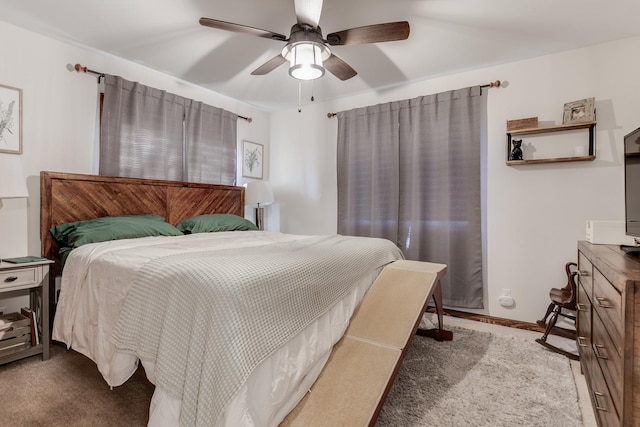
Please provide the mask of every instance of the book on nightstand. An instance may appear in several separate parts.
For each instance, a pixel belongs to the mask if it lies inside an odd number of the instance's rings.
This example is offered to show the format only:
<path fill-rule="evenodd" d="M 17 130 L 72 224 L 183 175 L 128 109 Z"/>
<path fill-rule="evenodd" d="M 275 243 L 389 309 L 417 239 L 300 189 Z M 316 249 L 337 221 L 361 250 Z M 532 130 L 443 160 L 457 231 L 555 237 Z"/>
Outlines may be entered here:
<path fill-rule="evenodd" d="M 28 308 L 24 307 L 25 308 L 21 308 L 21 314 L 26 317 L 30 319 L 31 344 L 31 345 L 35 347 L 39 344 L 39 339 L 37 323 L 37 319 L 34 311 Z"/>
<path fill-rule="evenodd" d="M 5 258 L 0 259 L 4 262 L 19 264 L 22 263 L 28 263 L 32 262 L 47 261 L 47 258 L 36 256 L 23 256 L 25 257 Z"/>

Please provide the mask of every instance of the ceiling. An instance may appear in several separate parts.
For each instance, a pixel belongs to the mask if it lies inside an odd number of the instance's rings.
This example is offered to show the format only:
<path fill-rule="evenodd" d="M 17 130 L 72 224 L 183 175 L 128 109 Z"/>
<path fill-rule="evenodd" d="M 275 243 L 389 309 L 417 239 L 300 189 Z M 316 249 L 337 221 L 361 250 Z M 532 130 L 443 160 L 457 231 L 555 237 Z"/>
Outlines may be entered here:
<path fill-rule="evenodd" d="M 320 24 L 324 35 L 349 28 L 394 21 L 407 20 L 412 30 L 408 40 L 374 44 L 332 47 L 332 52 L 352 66 L 359 74 L 344 82 L 329 73 L 312 83 L 302 83 L 303 105 L 309 102 L 312 88 L 317 103 L 364 92 L 379 91 L 401 84 L 639 35 L 640 0 L 437 0 L 324 0 Z M 106 2 L 79 0 L 0 0 L 0 20 L 58 39 L 86 46 L 124 58 L 253 105 L 268 112 L 298 107 L 298 81 L 288 75 L 286 63 L 265 76 L 252 76 L 250 72 L 279 53 L 285 43 L 201 26 L 198 21 L 205 17 L 246 25 L 287 35 L 296 21 L 293 0 L 113 0 Z M 90 68 L 94 64 L 81 64 Z"/>

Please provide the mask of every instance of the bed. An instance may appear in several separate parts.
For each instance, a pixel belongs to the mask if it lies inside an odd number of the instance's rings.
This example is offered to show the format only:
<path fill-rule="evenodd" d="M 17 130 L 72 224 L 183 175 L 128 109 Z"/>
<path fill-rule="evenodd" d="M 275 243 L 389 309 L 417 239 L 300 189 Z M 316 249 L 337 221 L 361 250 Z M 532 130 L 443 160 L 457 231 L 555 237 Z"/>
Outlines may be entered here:
<path fill-rule="evenodd" d="M 126 381 L 141 361 L 151 382 L 156 386 L 150 409 L 149 425 L 277 425 L 296 407 L 320 374 L 360 302 L 385 266 L 402 258 L 400 251 L 386 240 L 336 236 L 302 236 L 249 230 L 141 237 L 84 244 L 72 250 L 66 258 L 59 301 L 55 315 L 53 338 L 92 359 L 108 384 L 115 387 Z M 126 215 L 157 215 L 173 225 L 200 214 L 229 214 L 242 218 L 244 210 L 244 187 L 238 187 L 47 172 L 41 172 L 41 234 L 43 255 L 55 261 L 52 280 L 64 270 L 59 245 L 49 230 L 54 226 L 99 218 Z"/>

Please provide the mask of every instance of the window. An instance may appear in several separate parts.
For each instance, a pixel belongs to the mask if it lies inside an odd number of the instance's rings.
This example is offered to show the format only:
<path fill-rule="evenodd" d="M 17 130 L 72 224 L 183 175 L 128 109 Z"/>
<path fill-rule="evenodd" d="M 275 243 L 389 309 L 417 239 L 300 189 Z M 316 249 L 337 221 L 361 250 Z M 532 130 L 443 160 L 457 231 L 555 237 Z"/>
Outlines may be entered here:
<path fill-rule="evenodd" d="M 126 80 L 120 77 L 107 75 L 105 79 L 105 92 L 101 120 L 99 174 L 104 175 L 235 185 L 236 179 L 237 115 L 209 105 Z"/>
<path fill-rule="evenodd" d="M 444 277 L 443 296 L 445 305 L 452 307 L 483 308 L 482 259 L 481 177 L 481 117 L 484 112 L 479 86 L 407 100 L 377 105 L 338 113 L 338 233 L 343 234 L 386 238 L 395 242 L 403 251 L 407 259 L 448 264 L 448 274 Z"/>

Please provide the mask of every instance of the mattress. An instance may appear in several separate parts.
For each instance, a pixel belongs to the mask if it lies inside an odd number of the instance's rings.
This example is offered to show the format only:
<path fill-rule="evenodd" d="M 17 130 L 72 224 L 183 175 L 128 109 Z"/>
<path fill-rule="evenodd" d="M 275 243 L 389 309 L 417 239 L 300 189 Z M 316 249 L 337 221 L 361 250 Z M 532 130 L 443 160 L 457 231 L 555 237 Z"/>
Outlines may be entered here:
<path fill-rule="evenodd" d="M 53 338 L 92 359 L 109 385 L 117 386 L 125 382 L 135 371 L 139 362 L 135 355 L 121 352 L 111 343 L 111 337 L 136 273 L 146 264 L 157 258 L 193 252 L 263 247 L 267 249 L 269 245 L 300 241 L 311 237 L 265 232 L 224 232 L 172 237 L 155 237 L 106 242 L 86 245 L 73 251 L 68 258 L 62 278 L 61 293 L 54 323 Z M 359 279 L 345 296 L 257 366 L 235 394 L 217 421 L 217 425 L 240 426 L 277 425 L 298 402 L 318 376 L 328 357 L 332 347 L 342 336 L 354 310 L 383 266 L 372 266 L 369 273 Z M 178 425 L 182 401 L 156 386 L 150 409 L 150 425 Z M 144 367 L 151 382 L 156 383 L 155 365 L 145 362 Z M 396 259 L 403 257 L 396 248 L 392 256 Z"/>

